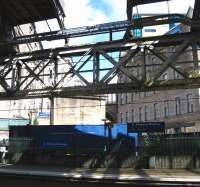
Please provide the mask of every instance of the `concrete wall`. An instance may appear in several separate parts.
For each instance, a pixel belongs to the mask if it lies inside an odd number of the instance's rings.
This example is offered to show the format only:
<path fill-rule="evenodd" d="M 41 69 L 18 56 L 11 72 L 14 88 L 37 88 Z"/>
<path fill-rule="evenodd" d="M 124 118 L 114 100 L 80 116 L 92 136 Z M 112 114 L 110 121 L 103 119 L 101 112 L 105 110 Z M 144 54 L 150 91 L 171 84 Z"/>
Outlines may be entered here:
<path fill-rule="evenodd" d="M 171 157 L 167 156 L 153 156 L 149 158 L 149 168 L 152 169 L 180 169 L 199 168 L 199 163 L 198 161 L 196 165 L 195 163 L 195 158 L 192 156 L 175 156 Z"/>
<path fill-rule="evenodd" d="M 68 99 L 58 98 L 55 102 L 55 124 L 101 124 L 103 123 L 102 119 L 105 119 L 105 101 L 103 100 L 97 100 L 77 99 Z"/>

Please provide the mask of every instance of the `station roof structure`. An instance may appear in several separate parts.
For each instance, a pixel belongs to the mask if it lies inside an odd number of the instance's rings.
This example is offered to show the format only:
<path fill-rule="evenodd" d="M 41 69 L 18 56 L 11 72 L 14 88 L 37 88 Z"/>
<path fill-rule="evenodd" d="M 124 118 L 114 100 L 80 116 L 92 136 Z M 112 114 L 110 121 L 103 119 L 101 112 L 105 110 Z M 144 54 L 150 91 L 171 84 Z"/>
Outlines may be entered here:
<path fill-rule="evenodd" d="M 44 20 L 56 18 L 60 15 L 57 13 L 62 14 L 63 18 L 65 15 L 59 0 L 3 0 L 1 1 L 0 2 L 0 15 L 5 18 L 10 22 L 10 24 L 14 26 L 29 23 L 31 23 Z"/>
<path fill-rule="evenodd" d="M 192 19 L 195 21 L 196 21 L 200 20 L 200 1 L 199 0 L 195 0 L 194 11 L 193 10 L 193 15 Z M 199 29 L 197 29 L 193 27 L 192 26 L 191 31 L 199 31 Z"/>
<path fill-rule="evenodd" d="M 200 1 L 198 0 L 196 0 L 195 3 L 194 9 L 193 18 L 195 20 L 199 20 L 200 18 Z"/>

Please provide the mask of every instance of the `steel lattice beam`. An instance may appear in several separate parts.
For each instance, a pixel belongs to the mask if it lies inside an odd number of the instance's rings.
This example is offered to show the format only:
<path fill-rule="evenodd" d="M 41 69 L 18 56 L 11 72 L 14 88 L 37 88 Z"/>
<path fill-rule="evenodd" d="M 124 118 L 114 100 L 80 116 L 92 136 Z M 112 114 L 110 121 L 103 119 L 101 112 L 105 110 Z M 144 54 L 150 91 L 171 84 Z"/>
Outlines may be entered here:
<path fill-rule="evenodd" d="M 14 56 L 12 56 L 11 60 L 16 58 L 17 59 L 25 61 L 31 61 L 49 59 L 52 53 L 57 54 L 62 57 L 81 56 L 83 55 L 92 48 L 97 48 L 106 52 L 111 52 L 124 51 L 128 50 L 133 46 L 138 44 L 136 43 L 141 43 L 141 46 L 145 43 L 153 42 L 152 46 L 156 47 L 160 47 L 175 46 L 180 44 L 186 40 L 189 40 L 193 38 L 196 38 L 196 43 L 199 43 L 200 33 L 196 32 L 197 33 L 192 33 L 188 32 L 190 33 L 182 33 L 174 35 L 167 35 L 151 37 L 142 38 L 125 40 L 121 40 L 105 42 L 101 42 L 96 44 L 88 44 L 84 45 L 76 46 L 63 47 L 54 49 L 49 49 L 41 50 L 30 52 L 19 53 Z M 5 57 L 5 58 L 1 60 L 2 66 L 3 65 L 7 62 L 10 57 Z M 90 51 L 89 54 L 93 54 Z"/>
<path fill-rule="evenodd" d="M 108 33 L 126 31 L 128 27 L 128 29 L 134 29 L 146 27 L 155 25 L 159 25 L 168 24 L 172 22 L 176 23 L 180 23 L 192 26 L 192 25 L 197 27 L 200 25 L 196 23 L 198 22 L 193 22 L 188 18 L 180 14 L 174 14 L 168 15 L 161 15 L 143 18 L 139 18 L 141 19 L 127 21 L 127 20 L 123 21 L 108 23 L 87 27 L 83 27 L 68 29 L 64 29 L 62 30 L 49 32 L 30 35 L 28 35 L 17 37 L 13 40 L 6 42 L 8 43 L 3 43 L 0 45 L 14 45 L 28 43 L 42 41 L 46 40 L 48 41 L 62 39 L 66 39 L 70 38 L 88 36 Z"/>
<path fill-rule="evenodd" d="M 195 21 L 200 21 L 200 1 L 199 0 L 195 0 L 194 8 L 192 20 Z M 191 27 L 191 31 L 198 31 L 199 29 L 200 28 L 196 28 L 195 25 Z"/>
<path fill-rule="evenodd" d="M 44 50 L 27 53 L 20 53 L 15 56 L 10 57 L 10 60 L 6 59 L 9 63 L 3 63 L 2 67 L 2 77 L 0 82 L 2 89 L 3 87 L 6 91 L 0 92 L 0 99 L 13 98 L 21 98 L 48 97 L 52 96 L 59 97 L 67 97 L 89 95 L 95 94 L 112 93 L 138 91 L 161 90 L 179 88 L 192 88 L 200 86 L 199 74 L 195 79 L 187 70 L 175 68 L 178 65 L 183 65 L 176 60 L 189 49 L 191 54 L 191 55 L 199 49 L 197 48 L 192 50 L 192 46 L 196 43 L 200 42 L 200 33 L 183 33 L 175 35 L 169 35 L 127 40 L 122 40 L 86 45 L 60 48 L 53 50 Z M 167 70 L 170 66 L 176 71 L 184 77 L 180 80 L 161 81 L 160 78 L 163 72 Z M 162 60 L 162 63 L 157 64 L 156 70 L 149 75 L 148 66 L 150 66 L 144 57 L 151 54 L 147 51 L 151 51 L 152 55 Z M 16 61 L 26 72 L 26 76 L 20 75 L 20 72 L 16 72 L 13 77 L 8 75 L 10 71 L 16 69 Z M 165 52 L 171 46 L 176 46 L 176 52 L 170 55 L 160 54 L 158 51 L 162 45 Z M 126 77 L 128 81 L 124 83 L 115 83 L 111 82 L 115 76 L 119 75 L 122 74 Z M 134 67 L 132 72 L 129 65 L 130 60 L 138 59 L 141 58 L 140 63 Z M 124 50 L 127 54 L 118 59 L 114 58 L 111 54 L 114 51 L 120 53 Z M 81 84 L 77 87 L 68 85 L 73 77 L 79 80 Z M 48 81 L 50 74 L 49 67 L 53 67 L 54 77 L 52 83 Z M 59 60 L 68 68 L 62 72 L 59 71 Z M 42 84 L 40 87 L 32 89 L 31 85 L 35 84 L 34 82 L 39 80 Z M 190 66 L 195 67 L 196 60 L 188 62 L 182 62 Z M 140 68 L 141 76 L 136 75 L 135 72 L 136 68 Z M 14 80 L 10 82 L 18 82 L 17 86 L 12 86 L 9 84 L 10 80 Z M 79 61 L 67 60 L 70 58 L 75 58 L 79 57 Z M 112 66 L 102 68 L 108 61 Z M 84 76 L 84 73 L 91 73 L 91 77 Z M 34 63 L 32 62 L 37 58 L 40 62 Z M 105 59 L 102 61 L 102 56 Z M 89 65 L 91 62 L 93 66 Z"/>
<path fill-rule="evenodd" d="M 193 19 L 178 14 L 168 15 L 161 15 L 132 20 L 132 8 L 137 5 L 148 3 L 160 2 L 165 0 L 154 0 L 150 1 L 146 0 L 128 0 L 127 7 L 127 12 L 129 19 L 124 21 L 96 25 L 91 27 L 82 27 L 70 29 L 61 29 L 63 30 L 18 37 L 6 43 L 1 43 L 2 46 L 10 46 L 32 42 L 51 40 L 64 39 L 108 33 L 112 40 L 112 32 L 118 32 L 151 26 L 173 23 L 178 23 L 192 27 L 192 32 L 142 38 L 134 39 L 124 39 L 77 46 L 69 46 L 58 48 L 19 53 L 1 59 L 0 66 L 0 99 L 12 99 L 46 97 L 50 98 L 57 97 L 80 97 L 101 94 L 142 91 L 194 88 L 200 87 L 200 84 L 198 46 L 200 42 L 200 30 L 199 9 L 199 4 L 196 0 Z M 183 77 L 179 80 L 162 80 L 162 74 L 169 68 L 171 68 Z M 193 60 L 187 61 L 178 59 L 185 53 L 189 53 L 193 58 Z M 156 64 L 156 68 L 154 69 L 155 64 L 151 64 L 147 59 L 148 54 L 159 60 Z M 113 81 L 115 77 L 122 75 L 126 79 L 121 82 Z M 171 47 L 177 48 L 173 53 L 168 52 Z M 72 86 L 73 80 L 77 81 L 77 86 Z M 115 53 L 122 54 L 116 57 Z M 161 47 L 164 52 L 160 52 Z"/>

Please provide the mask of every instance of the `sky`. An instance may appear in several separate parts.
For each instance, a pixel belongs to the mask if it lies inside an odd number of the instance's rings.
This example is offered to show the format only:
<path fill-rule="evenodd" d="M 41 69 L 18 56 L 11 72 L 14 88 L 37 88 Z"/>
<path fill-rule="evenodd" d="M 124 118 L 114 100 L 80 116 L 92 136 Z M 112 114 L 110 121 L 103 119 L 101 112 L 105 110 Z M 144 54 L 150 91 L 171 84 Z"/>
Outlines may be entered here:
<path fill-rule="evenodd" d="M 66 18 L 65 21 L 66 27 L 75 27 L 89 25 L 94 25 L 100 23 L 116 21 L 125 20 L 126 18 L 126 0 L 61 0 L 64 5 L 64 10 L 66 14 Z M 168 3 L 169 5 L 169 9 L 170 13 L 186 13 L 188 9 L 189 6 L 193 6 L 194 4 L 194 0 L 171 0 L 173 1 L 159 3 L 155 3 L 148 5 L 141 5 L 137 7 L 139 13 L 168 13 Z M 134 13 L 137 13 L 136 9 L 134 9 Z"/>
<path fill-rule="evenodd" d="M 66 15 L 65 22 L 65 28 L 71 28 L 85 26 L 91 26 L 97 24 L 116 21 L 126 20 L 126 0 L 60 0 Z M 188 8 L 189 6 L 193 7 L 194 3 L 194 0 L 172 0 L 167 2 L 155 3 L 147 5 L 140 5 L 133 9 L 133 13 L 173 13 L 187 13 Z M 96 41 L 97 37 L 93 36 L 88 38 L 78 38 L 70 40 L 70 44 L 74 45 Z M 55 21 L 49 21 L 49 25 L 50 25 L 52 30 L 58 30 L 59 28 Z M 58 47 L 64 45 L 64 42 L 57 41 L 59 42 L 53 42 L 53 46 Z M 42 32 L 48 31 L 48 27 L 43 24 L 43 26 L 40 26 Z M 102 35 L 98 38 L 105 38 L 107 37 Z M 49 42 L 47 45 L 51 45 Z"/>

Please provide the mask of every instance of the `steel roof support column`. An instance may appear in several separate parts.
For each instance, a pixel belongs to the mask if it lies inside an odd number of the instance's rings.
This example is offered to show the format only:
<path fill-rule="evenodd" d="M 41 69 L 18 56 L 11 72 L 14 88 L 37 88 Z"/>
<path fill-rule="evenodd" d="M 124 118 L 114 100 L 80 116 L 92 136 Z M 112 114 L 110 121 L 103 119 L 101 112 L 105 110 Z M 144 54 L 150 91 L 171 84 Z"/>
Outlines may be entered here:
<path fill-rule="evenodd" d="M 10 93 L 11 89 L 6 80 L 6 76 L 12 71 L 12 66 L 9 62 L 9 64 L 6 64 L 4 68 L 0 71 L 0 84 L 7 93 Z"/>
<path fill-rule="evenodd" d="M 146 80 L 146 47 L 145 47 L 141 50 L 143 50 L 142 53 L 142 81 L 145 82 Z"/>
<path fill-rule="evenodd" d="M 17 75 L 16 80 L 16 89 L 19 90 L 19 86 L 21 82 L 21 77 L 22 73 L 21 75 L 22 71 L 22 64 L 18 62 L 17 61 L 16 66 L 17 72 L 16 77 Z"/>
<path fill-rule="evenodd" d="M 54 62 L 54 84 L 53 82 L 54 86 L 57 84 L 58 76 L 58 60 L 56 56 L 55 55 Z"/>
<path fill-rule="evenodd" d="M 50 125 L 54 125 L 54 98 L 52 95 L 50 98 L 49 96 L 50 104 Z"/>
<path fill-rule="evenodd" d="M 54 5 L 55 7 L 55 11 L 57 19 L 60 29 L 64 29 L 65 28 L 64 23 L 64 19 L 65 15 L 61 5 L 59 1 L 57 0 L 53 0 Z"/>
<path fill-rule="evenodd" d="M 195 0 L 194 8 L 192 20 L 195 21 L 200 21 L 200 1 L 199 0 Z M 196 25 L 192 26 L 191 29 L 192 33 L 194 31 L 199 31 L 199 28 L 196 28 Z"/>
<path fill-rule="evenodd" d="M 199 71 L 200 63 L 199 65 L 198 59 L 199 61 L 198 56 L 198 52 L 197 45 L 198 44 L 194 43 L 192 45 L 192 50 L 194 65 L 194 71 Z"/>
<path fill-rule="evenodd" d="M 134 5 L 134 1 L 132 0 L 127 0 L 127 19 L 130 20 L 132 19 L 132 10 Z"/>
<path fill-rule="evenodd" d="M 99 81 L 100 71 L 99 56 L 99 51 L 98 53 L 95 49 L 94 51 L 93 58 L 93 84 L 97 84 Z"/>
<path fill-rule="evenodd" d="M 12 77 L 11 86 L 11 90 L 14 90 L 15 89 L 16 75 L 16 64 L 14 63 L 12 67 Z"/>

